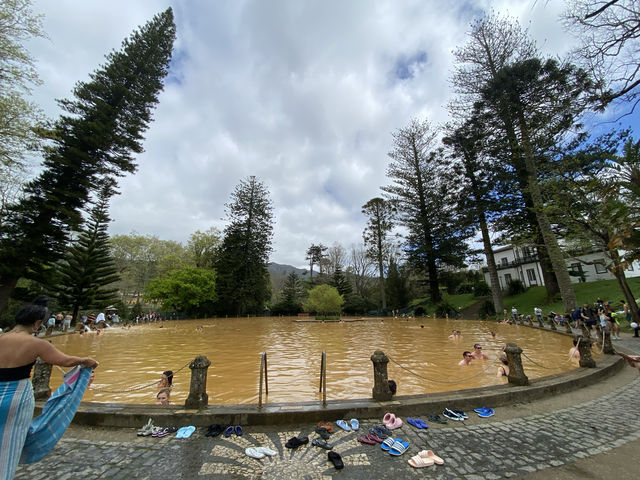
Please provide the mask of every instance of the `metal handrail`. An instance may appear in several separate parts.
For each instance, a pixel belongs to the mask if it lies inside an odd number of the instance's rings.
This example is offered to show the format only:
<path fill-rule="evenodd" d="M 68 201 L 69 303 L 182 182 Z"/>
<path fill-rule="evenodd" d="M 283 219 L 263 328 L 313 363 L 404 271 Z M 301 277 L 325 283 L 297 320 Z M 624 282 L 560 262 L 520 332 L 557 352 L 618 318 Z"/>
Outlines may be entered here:
<path fill-rule="evenodd" d="M 265 395 L 269 396 L 268 395 L 268 387 L 267 364 L 267 353 L 263 352 L 261 356 L 260 371 L 259 390 L 258 409 L 260 410 L 262 407 L 262 400 L 263 382 L 264 378 L 265 391 Z"/>
<path fill-rule="evenodd" d="M 323 392 L 323 399 L 322 404 L 325 408 L 327 404 L 326 397 L 326 351 L 323 349 L 321 359 L 320 375 L 320 379 L 319 392 Z"/>

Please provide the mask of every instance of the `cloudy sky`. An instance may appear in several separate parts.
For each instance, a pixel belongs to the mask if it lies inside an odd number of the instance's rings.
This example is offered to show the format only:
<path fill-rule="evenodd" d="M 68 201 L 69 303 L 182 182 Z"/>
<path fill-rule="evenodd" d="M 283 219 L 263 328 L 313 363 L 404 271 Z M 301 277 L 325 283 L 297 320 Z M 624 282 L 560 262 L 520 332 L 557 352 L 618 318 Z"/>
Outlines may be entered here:
<path fill-rule="evenodd" d="M 44 28 L 49 38 L 29 43 L 44 84 L 34 92 L 35 99 L 52 119 L 60 114 L 54 99 L 70 97 L 74 82 L 85 80 L 134 29 L 171 5 L 178 28 L 172 67 L 145 142 L 145 153 L 138 157 L 139 171 L 121 180 L 120 192 L 111 202 L 112 234 L 142 233 L 185 243 L 192 232 L 214 226 L 225 229 L 225 204 L 238 181 L 254 174 L 268 187 L 275 209 L 274 250 L 271 261 L 304 267 L 306 250 L 313 242 L 330 246 L 336 242 L 347 248 L 360 243 L 365 222 L 360 206 L 381 193 L 379 187 L 389 183 L 385 177 L 392 132 L 407 125 L 412 117 L 427 117 L 434 124 L 445 122 L 453 48 L 464 43 L 470 22 L 489 10 L 510 14 L 527 26 L 543 52 L 564 55 L 573 41 L 563 33 L 558 17 L 564 5 L 561 0 L 488 1 L 394 0 L 227 0 L 33 0 L 33 11 L 44 14 Z"/>

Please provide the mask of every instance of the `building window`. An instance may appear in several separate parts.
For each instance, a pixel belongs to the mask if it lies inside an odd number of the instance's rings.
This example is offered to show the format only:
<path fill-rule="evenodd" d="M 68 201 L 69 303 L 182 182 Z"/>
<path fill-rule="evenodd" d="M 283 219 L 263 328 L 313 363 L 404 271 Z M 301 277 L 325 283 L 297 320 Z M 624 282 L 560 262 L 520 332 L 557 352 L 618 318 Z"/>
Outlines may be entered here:
<path fill-rule="evenodd" d="M 595 269 L 597 274 L 600 274 L 607 273 L 607 270 L 603 262 L 597 262 L 593 265 L 595 265 Z"/>
<path fill-rule="evenodd" d="M 512 279 L 510 274 L 505 274 L 504 278 L 507 286 L 511 283 Z"/>
<path fill-rule="evenodd" d="M 501 258 L 501 265 L 505 267 L 508 266 L 508 260 L 505 256 L 504 258 Z"/>
<path fill-rule="evenodd" d="M 627 266 L 627 271 L 634 271 L 634 268 L 632 263 L 629 263 L 628 268 Z"/>
<path fill-rule="evenodd" d="M 537 284 L 537 281 L 535 271 L 534 269 L 528 269 L 526 270 L 527 274 L 527 277 L 530 284 Z"/>

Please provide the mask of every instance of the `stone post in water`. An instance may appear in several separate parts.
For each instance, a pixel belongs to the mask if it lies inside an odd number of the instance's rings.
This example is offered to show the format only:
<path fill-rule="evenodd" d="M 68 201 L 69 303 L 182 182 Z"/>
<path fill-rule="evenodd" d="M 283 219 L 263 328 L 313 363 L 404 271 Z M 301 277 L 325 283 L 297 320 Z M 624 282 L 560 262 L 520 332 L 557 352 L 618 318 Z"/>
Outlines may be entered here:
<path fill-rule="evenodd" d="M 206 407 L 208 404 L 208 396 L 206 392 L 206 384 L 208 367 L 212 364 L 207 357 L 200 355 L 195 358 L 189 365 L 191 372 L 191 381 L 189 394 L 185 402 L 185 408 L 192 409 L 200 409 Z"/>
<path fill-rule="evenodd" d="M 34 398 L 37 400 L 45 400 L 49 398 L 51 394 L 50 382 L 50 378 L 52 370 L 52 365 L 45 362 L 39 358 L 37 358 L 33 371 L 32 378 L 32 383 L 34 394 Z"/>
<path fill-rule="evenodd" d="M 565 318 L 565 333 L 569 334 L 573 334 L 573 330 L 572 329 L 570 320 Z"/>
<path fill-rule="evenodd" d="M 591 351 L 592 341 L 590 336 L 577 335 L 576 339 L 578 343 L 577 345 L 580 356 L 579 363 L 580 367 L 591 368 L 595 368 L 596 364 L 594 360 L 591 355 Z"/>
<path fill-rule="evenodd" d="M 389 401 L 392 397 L 392 393 L 389 387 L 387 368 L 387 365 L 389 361 L 388 357 L 380 350 L 376 350 L 372 356 L 370 357 L 373 364 L 374 376 L 374 386 L 372 390 L 372 396 L 375 401 Z"/>
<path fill-rule="evenodd" d="M 523 350 L 514 343 L 507 343 L 503 351 L 506 353 L 509 368 L 508 383 L 516 385 L 529 385 L 528 377 L 525 375 L 522 364 L 521 355 Z"/>

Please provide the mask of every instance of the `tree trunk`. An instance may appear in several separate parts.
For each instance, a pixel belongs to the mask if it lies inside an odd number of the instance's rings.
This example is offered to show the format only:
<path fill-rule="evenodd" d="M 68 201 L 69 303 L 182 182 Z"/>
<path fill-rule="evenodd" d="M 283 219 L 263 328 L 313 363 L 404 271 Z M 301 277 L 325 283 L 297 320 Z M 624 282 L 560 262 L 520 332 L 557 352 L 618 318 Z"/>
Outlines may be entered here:
<path fill-rule="evenodd" d="M 552 263 L 545 247 L 541 245 L 544 241 L 541 235 L 539 233 L 536 242 L 539 246 L 537 248 L 539 262 L 541 266 L 542 273 L 547 295 L 547 299 L 550 303 L 560 291 L 557 278 L 554 272 Z"/>
<path fill-rule="evenodd" d="M 622 265 L 617 251 L 610 249 L 609 254 L 612 259 L 614 266 L 611 272 L 616 279 L 631 312 L 633 321 L 640 324 L 640 314 L 638 311 L 638 306 L 634 296 L 628 284 L 624 270 L 624 265 Z"/>
<path fill-rule="evenodd" d="M 379 227 L 377 236 L 378 242 L 377 249 L 378 247 L 378 258 L 379 278 L 381 299 L 382 305 L 382 309 L 386 311 L 387 305 L 386 299 L 386 295 L 384 281 L 384 273 L 383 256 L 382 233 Z"/>
<path fill-rule="evenodd" d="M 6 276 L 0 278 L 0 314 L 2 314 L 6 309 L 10 298 L 14 290 L 19 278 L 14 278 Z"/>
<path fill-rule="evenodd" d="M 533 153 L 529 138 L 529 133 L 522 112 L 518 112 L 519 125 L 522 141 L 522 148 L 528 179 L 528 189 L 531 195 L 534 212 L 536 216 L 540 233 L 543 238 L 545 246 L 549 255 L 562 297 L 564 312 L 572 312 L 577 306 L 577 300 L 573 288 L 566 264 L 556 238 L 552 230 L 550 222 L 544 210 L 544 204 L 540 188 L 537 177 L 537 170 Z"/>
<path fill-rule="evenodd" d="M 487 260 L 487 266 L 489 271 L 490 283 L 494 308 L 497 315 L 501 315 L 504 308 L 501 289 L 500 290 L 499 279 L 491 242 L 488 228 L 484 212 L 478 209 L 478 214 L 479 224 L 482 235 L 485 256 Z"/>

